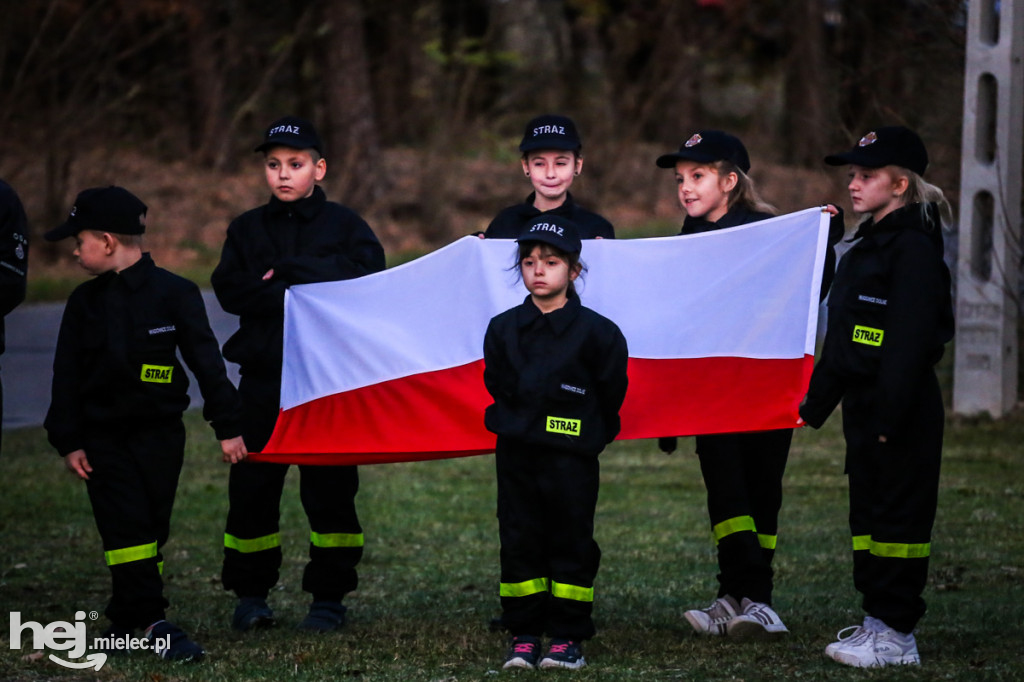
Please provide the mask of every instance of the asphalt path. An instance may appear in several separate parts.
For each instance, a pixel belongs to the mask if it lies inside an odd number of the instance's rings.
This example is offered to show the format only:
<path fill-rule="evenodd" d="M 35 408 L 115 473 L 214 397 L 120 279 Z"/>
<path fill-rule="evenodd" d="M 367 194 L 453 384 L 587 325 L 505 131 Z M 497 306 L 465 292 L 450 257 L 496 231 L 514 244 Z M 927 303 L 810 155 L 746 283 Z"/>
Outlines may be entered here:
<path fill-rule="evenodd" d="M 64 307 L 63 303 L 21 305 L 6 317 L 6 351 L 0 358 L 0 374 L 3 384 L 3 430 L 42 425 L 49 404 L 53 361 L 60 322 Z M 221 345 L 238 328 L 237 318 L 222 311 L 212 292 L 204 290 L 203 295 L 211 325 Z M 191 408 L 203 405 L 194 376 L 189 372 L 190 383 L 189 392 L 192 399 Z M 230 378 L 238 385 L 238 366 L 229 362 L 227 366 Z"/>

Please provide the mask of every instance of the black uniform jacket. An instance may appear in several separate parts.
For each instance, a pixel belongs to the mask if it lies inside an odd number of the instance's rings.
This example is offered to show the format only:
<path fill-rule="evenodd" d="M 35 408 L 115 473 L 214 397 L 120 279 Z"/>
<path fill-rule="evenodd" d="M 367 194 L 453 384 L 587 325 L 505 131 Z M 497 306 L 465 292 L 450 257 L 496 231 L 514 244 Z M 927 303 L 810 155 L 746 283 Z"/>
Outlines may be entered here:
<path fill-rule="evenodd" d="M 694 218 L 687 215 L 679 235 L 688 235 L 739 226 L 768 219 L 774 217 L 769 213 L 754 211 L 740 205 L 734 205 L 717 221 L 709 221 L 704 218 Z M 828 293 L 835 272 L 836 262 L 834 246 L 842 239 L 845 230 L 842 210 L 838 214 L 831 217 L 829 226 L 828 245 L 826 253 L 819 299 L 823 300 Z"/>
<path fill-rule="evenodd" d="M 12 188 L 4 182 L 0 180 L 0 355 L 5 351 L 4 317 L 24 300 L 26 292 L 26 278 L 28 258 L 28 231 L 26 215 L 20 200 Z"/>
<path fill-rule="evenodd" d="M 225 358 L 240 365 L 243 374 L 250 372 L 279 378 L 282 363 L 284 292 L 291 285 L 349 279 L 384 270 L 385 260 L 383 248 L 367 223 L 351 209 L 327 200 L 322 188 L 316 187 L 311 196 L 294 202 L 283 202 L 274 197 L 266 204 L 241 214 L 229 225 L 221 259 L 210 278 L 216 295 L 224 311 L 240 316 L 239 329 L 224 345 Z M 274 276 L 266 281 L 261 278 L 272 268 Z"/>
<path fill-rule="evenodd" d="M 943 260 L 943 242 L 937 206 L 914 204 L 895 210 L 876 223 L 868 219 L 853 238 L 857 240 L 840 261 L 828 305 L 828 325 L 822 355 L 812 375 L 807 399 L 799 414 L 810 426 L 821 426 L 850 386 L 874 386 L 877 391 L 874 414 L 870 421 L 872 433 L 884 436 L 899 432 L 925 374 L 942 358 L 944 344 L 953 337 L 954 325 L 949 271 Z"/>
<path fill-rule="evenodd" d="M 485 231 L 484 236 L 490 238 L 517 239 L 524 225 L 533 218 L 544 213 L 555 215 L 569 219 L 577 226 L 581 239 L 606 238 L 615 238 L 614 229 L 610 222 L 598 214 L 586 210 L 575 203 L 571 193 L 567 193 L 565 201 L 562 205 L 546 212 L 539 211 L 533 204 L 536 195 L 532 192 L 523 203 L 514 205 L 501 210 Z"/>
<path fill-rule="evenodd" d="M 62 456 L 85 447 L 85 433 L 97 429 L 120 429 L 166 418 L 179 418 L 190 402 L 187 393 L 189 381 L 175 351 L 179 351 L 198 381 L 204 401 L 203 416 L 210 421 L 219 440 L 240 436 L 240 403 L 235 389 L 226 374 L 217 339 L 211 331 L 201 293 L 194 283 L 156 266 L 147 253 L 138 262 L 119 273 L 108 272 L 78 286 L 69 297 L 61 322 L 54 364 L 51 404 L 44 422 L 50 442 Z"/>
<path fill-rule="evenodd" d="M 567 451 L 596 455 L 618 434 L 620 427 L 618 412 L 626 394 L 628 352 L 625 337 L 612 321 L 583 306 L 576 295 L 571 294 L 564 308 L 543 315 L 528 295 L 524 303 L 496 316 L 490 321 L 484 340 L 484 382 L 495 402 L 486 409 L 485 424 L 491 432 L 527 443 L 554 447 Z"/>

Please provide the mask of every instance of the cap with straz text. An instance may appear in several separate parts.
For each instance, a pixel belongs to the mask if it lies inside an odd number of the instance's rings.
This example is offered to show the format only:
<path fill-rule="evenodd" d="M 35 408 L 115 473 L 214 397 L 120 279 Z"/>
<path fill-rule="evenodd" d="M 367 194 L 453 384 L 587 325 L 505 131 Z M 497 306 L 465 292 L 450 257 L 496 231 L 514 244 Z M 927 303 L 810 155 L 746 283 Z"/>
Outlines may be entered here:
<path fill-rule="evenodd" d="M 570 220 L 560 216 L 543 214 L 534 218 L 524 226 L 516 242 L 539 241 L 553 246 L 567 253 L 580 253 L 582 244 L 576 224 Z"/>
<path fill-rule="evenodd" d="M 253 150 L 261 153 L 275 146 L 283 146 L 298 149 L 315 149 L 320 156 L 324 155 L 322 141 L 311 122 L 295 116 L 287 116 L 277 120 L 270 124 L 265 133 L 263 142 Z"/>
<path fill-rule="evenodd" d="M 527 124 L 519 148 L 521 152 L 541 150 L 555 150 L 578 151 L 582 148 L 582 144 L 575 125 L 572 119 L 562 115 L 545 114 L 531 119 Z"/>

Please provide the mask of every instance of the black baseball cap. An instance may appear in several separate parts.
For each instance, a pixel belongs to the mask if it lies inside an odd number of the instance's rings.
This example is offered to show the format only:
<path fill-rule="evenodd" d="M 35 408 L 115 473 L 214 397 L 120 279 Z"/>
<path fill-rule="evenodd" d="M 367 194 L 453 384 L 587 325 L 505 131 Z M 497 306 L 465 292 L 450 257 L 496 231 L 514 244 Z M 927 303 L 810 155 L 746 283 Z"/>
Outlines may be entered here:
<path fill-rule="evenodd" d="M 519 146 L 520 151 L 524 153 L 529 151 L 550 149 L 554 150 L 579 151 L 582 146 L 575 124 L 570 118 L 561 115 L 545 114 L 532 119 L 527 123 L 522 141 Z"/>
<path fill-rule="evenodd" d="M 255 152 L 263 152 L 275 146 L 284 146 L 297 149 L 315 149 L 320 156 L 324 155 L 322 141 L 311 122 L 295 116 L 287 116 L 277 120 L 270 124 L 265 133 L 264 142 L 255 148 Z"/>
<path fill-rule="evenodd" d="M 929 163 L 927 152 L 921 138 L 908 128 L 901 126 L 888 126 L 878 128 L 865 134 L 851 150 L 841 153 L 826 156 L 824 160 L 826 164 L 835 166 L 851 164 L 871 168 L 878 168 L 890 165 L 894 165 L 909 169 L 919 175 L 923 175 Z"/>
<path fill-rule="evenodd" d="M 686 160 L 704 163 L 711 163 L 719 161 L 725 161 L 730 162 L 745 173 L 749 173 L 750 165 L 749 156 L 744 145 L 737 137 L 718 130 L 702 130 L 692 135 L 676 152 L 665 154 L 659 157 L 656 162 L 660 168 L 674 168 L 677 162 L 681 160 Z"/>
<path fill-rule="evenodd" d="M 66 237 L 74 236 L 84 230 L 92 230 L 127 235 L 136 235 L 145 233 L 147 206 L 133 194 L 126 189 L 116 186 L 85 189 L 78 194 L 68 217 L 63 224 L 43 234 L 46 241 L 58 241 Z"/>
<path fill-rule="evenodd" d="M 580 253 L 582 244 L 576 224 L 570 220 L 561 216 L 540 214 L 525 225 L 517 238 L 517 242 L 527 242 L 536 241 L 545 243 L 555 247 L 566 253 Z"/>

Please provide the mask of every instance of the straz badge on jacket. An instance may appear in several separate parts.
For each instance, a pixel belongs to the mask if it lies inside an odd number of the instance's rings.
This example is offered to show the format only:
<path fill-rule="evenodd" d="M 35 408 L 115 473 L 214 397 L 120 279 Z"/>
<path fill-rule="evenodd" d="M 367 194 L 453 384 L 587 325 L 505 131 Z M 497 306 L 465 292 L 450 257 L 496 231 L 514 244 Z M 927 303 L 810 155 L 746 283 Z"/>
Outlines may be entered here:
<path fill-rule="evenodd" d="M 546 431 L 548 432 L 573 436 L 580 436 L 581 421 L 577 419 L 573 419 L 548 416 L 547 419 Z"/>

